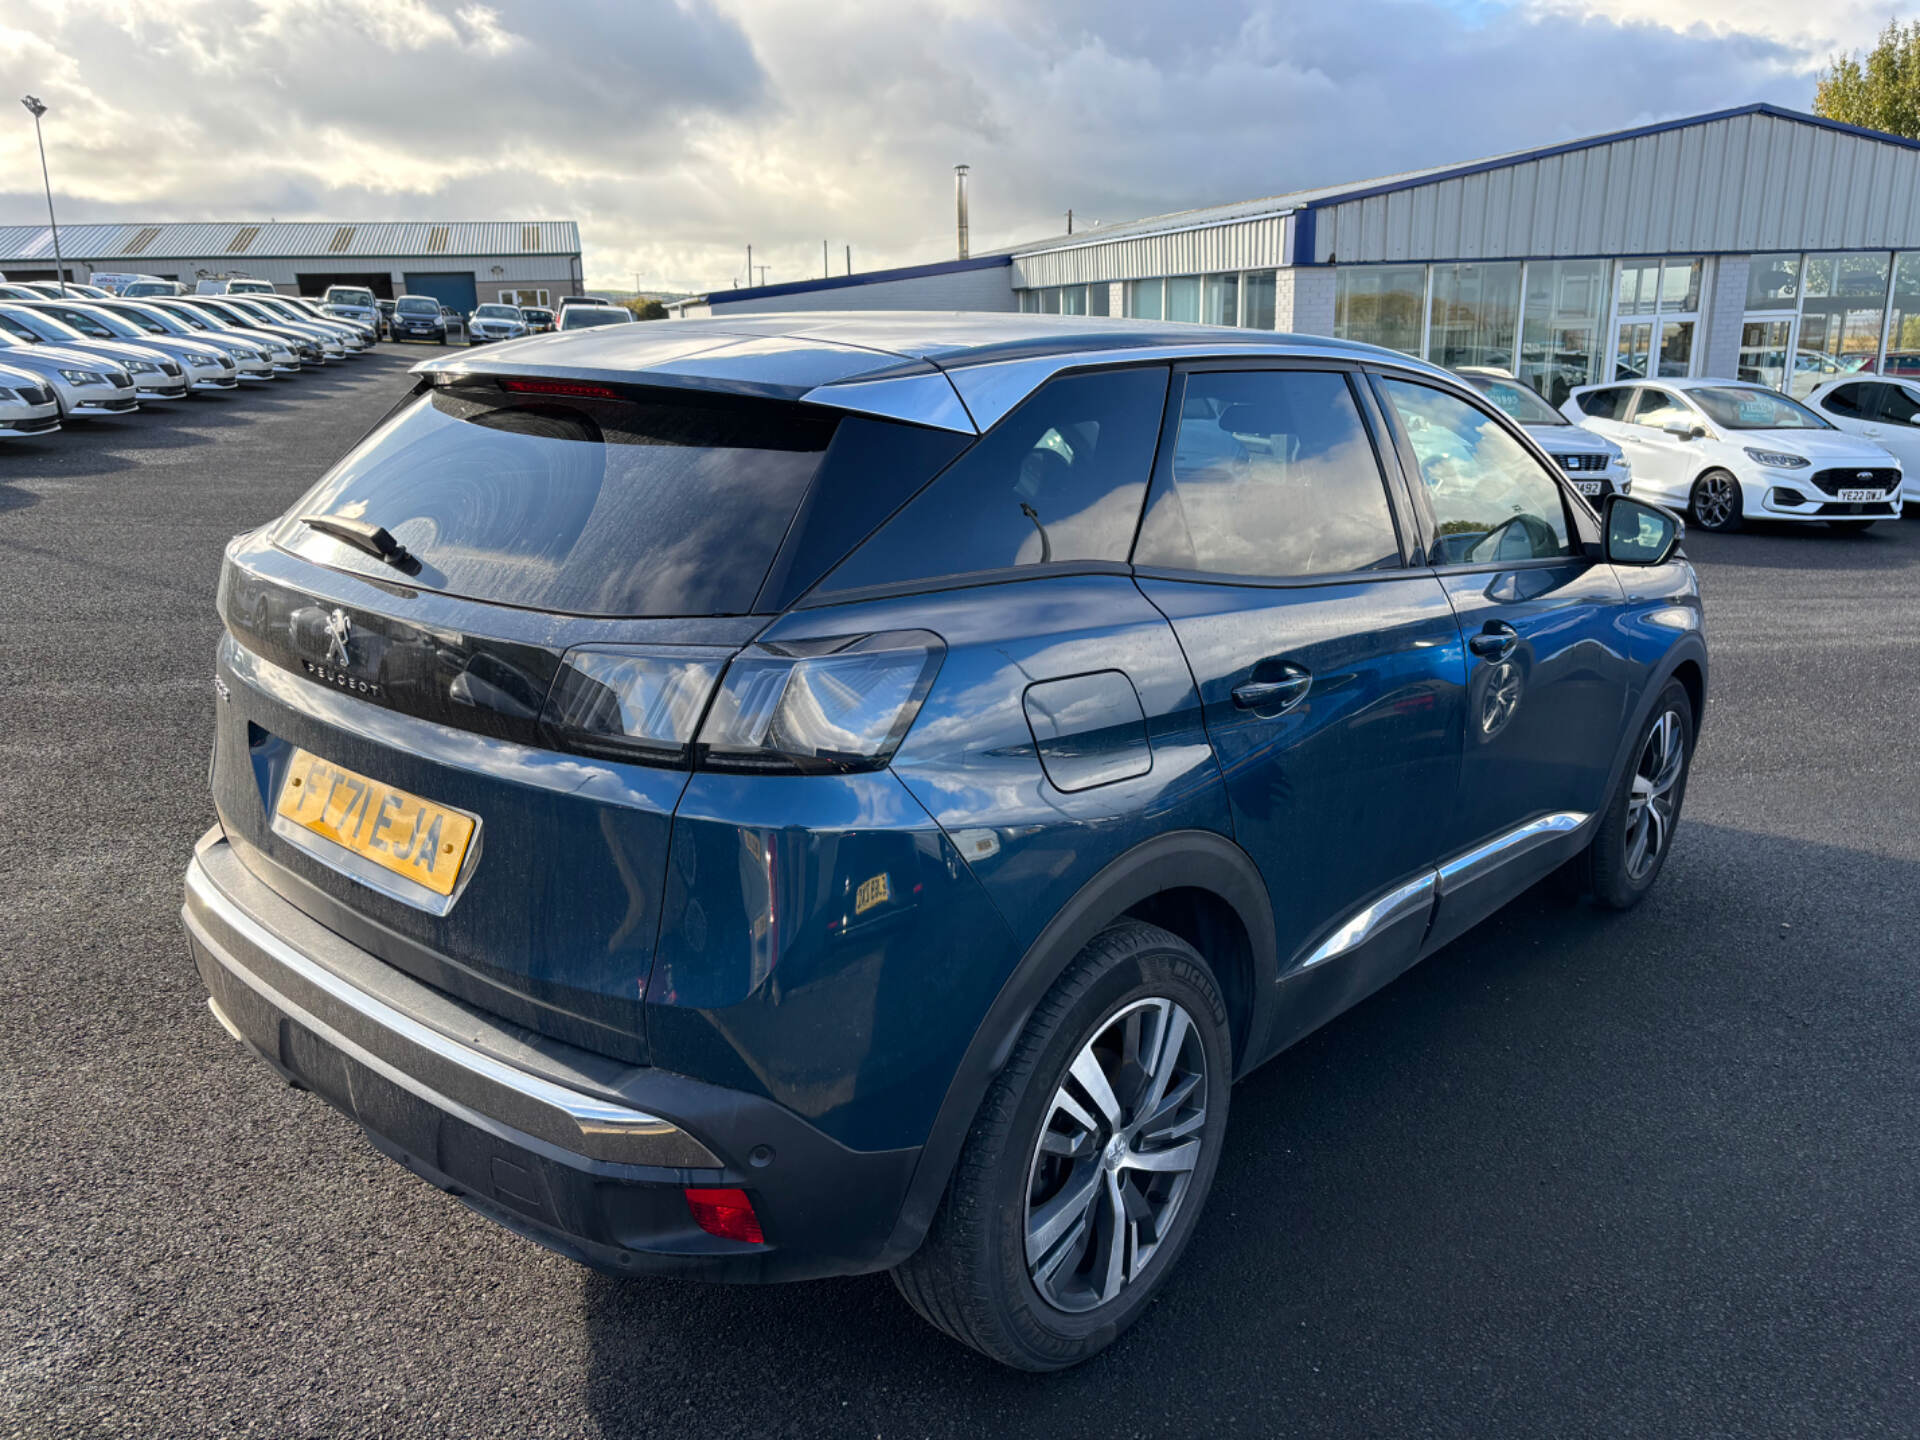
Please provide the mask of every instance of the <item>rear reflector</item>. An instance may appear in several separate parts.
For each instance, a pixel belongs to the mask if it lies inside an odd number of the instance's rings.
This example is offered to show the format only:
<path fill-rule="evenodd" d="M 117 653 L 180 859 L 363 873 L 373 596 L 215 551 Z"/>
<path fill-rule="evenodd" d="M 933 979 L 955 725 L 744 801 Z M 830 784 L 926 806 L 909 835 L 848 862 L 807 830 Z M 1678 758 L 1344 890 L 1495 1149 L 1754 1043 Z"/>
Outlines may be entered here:
<path fill-rule="evenodd" d="M 761 1226 L 745 1191 L 737 1188 L 687 1188 L 685 1194 L 690 1213 L 702 1230 L 715 1236 L 757 1244 L 764 1244 Z"/>
<path fill-rule="evenodd" d="M 539 379 L 505 379 L 500 382 L 502 388 L 512 393 L 553 395 L 580 398 L 620 399 L 619 392 L 607 386 L 572 381 Z"/>

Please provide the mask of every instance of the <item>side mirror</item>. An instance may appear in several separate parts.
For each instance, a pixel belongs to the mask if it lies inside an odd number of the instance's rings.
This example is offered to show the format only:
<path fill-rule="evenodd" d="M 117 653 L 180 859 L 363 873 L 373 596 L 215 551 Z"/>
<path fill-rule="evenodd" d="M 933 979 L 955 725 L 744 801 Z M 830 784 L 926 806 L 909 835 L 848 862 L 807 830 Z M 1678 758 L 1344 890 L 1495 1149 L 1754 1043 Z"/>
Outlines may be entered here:
<path fill-rule="evenodd" d="M 1685 419 L 1675 419 L 1664 422 L 1662 428 L 1665 432 L 1684 440 L 1689 440 L 1704 437 L 1706 429 L 1696 423 Z"/>
<path fill-rule="evenodd" d="M 1606 558 L 1611 564 L 1633 566 L 1658 566 L 1671 558 L 1685 536 L 1684 523 L 1678 515 L 1666 509 L 1616 492 L 1608 497 L 1603 514 Z"/>

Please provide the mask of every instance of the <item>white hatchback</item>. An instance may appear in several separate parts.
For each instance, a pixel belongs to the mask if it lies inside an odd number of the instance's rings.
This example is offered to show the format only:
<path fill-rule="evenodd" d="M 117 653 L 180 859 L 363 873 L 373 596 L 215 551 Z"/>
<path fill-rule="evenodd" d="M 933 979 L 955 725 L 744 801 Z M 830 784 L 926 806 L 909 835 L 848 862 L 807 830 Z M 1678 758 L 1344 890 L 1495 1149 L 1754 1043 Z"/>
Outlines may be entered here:
<path fill-rule="evenodd" d="M 1827 419 L 1778 392 L 1745 382 L 1703 378 L 1616 383 L 1575 389 L 1561 409 L 1569 418 L 1619 444 L 1631 463 L 1636 496 L 1687 510 L 1698 527 L 1714 531 L 1736 530 L 1745 519 L 1824 521 L 1840 529 L 1858 530 L 1901 513 L 1901 463 L 1882 446 L 1839 430 Z"/>
<path fill-rule="evenodd" d="M 1904 474 L 1902 496 L 1907 504 L 1920 504 L 1920 380 L 1876 375 L 1855 375 L 1821 386 L 1808 396 L 1805 403 L 1841 430 L 1870 441 L 1888 450 L 1901 464 Z"/>

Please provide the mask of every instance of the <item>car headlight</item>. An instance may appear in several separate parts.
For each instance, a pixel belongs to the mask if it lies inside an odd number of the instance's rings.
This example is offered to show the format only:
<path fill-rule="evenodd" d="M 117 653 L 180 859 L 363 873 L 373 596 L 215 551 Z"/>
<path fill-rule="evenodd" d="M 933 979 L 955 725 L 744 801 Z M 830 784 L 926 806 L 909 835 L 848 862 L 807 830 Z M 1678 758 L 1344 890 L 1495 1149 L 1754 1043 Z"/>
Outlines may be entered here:
<path fill-rule="evenodd" d="M 197 368 L 220 368 L 222 364 L 220 360 L 211 356 L 199 355 L 192 358 L 191 363 Z"/>
<path fill-rule="evenodd" d="M 154 362 L 137 359 L 132 359 L 126 362 L 126 367 L 130 373 L 160 373 L 160 366 Z"/>
<path fill-rule="evenodd" d="M 16 391 L 4 387 L 0 387 L 0 402 L 18 402 L 21 398 Z"/>
<path fill-rule="evenodd" d="M 106 375 L 91 371 L 61 368 L 58 373 L 71 384 L 77 387 L 96 385 L 107 385 L 109 381 Z"/>
<path fill-rule="evenodd" d="M 1743 452 L 1758 464 L 1771 468 L 1786 469 L 1797 469 L 1806 468 L 1810 463 L 1806 457 L 1784 452 L 1777 452 L 1747 447 Z"/>

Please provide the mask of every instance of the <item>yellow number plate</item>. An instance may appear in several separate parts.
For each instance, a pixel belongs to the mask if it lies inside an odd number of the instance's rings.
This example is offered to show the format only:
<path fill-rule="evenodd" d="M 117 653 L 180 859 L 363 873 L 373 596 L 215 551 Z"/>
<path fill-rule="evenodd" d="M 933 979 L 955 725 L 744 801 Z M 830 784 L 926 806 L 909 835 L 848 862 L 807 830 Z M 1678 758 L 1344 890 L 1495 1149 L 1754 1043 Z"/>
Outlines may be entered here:
<path fill-rule="evenodd" d="M 472 818 L 323 760 L 305 750 L 296 750 L 276 806 L 277 815 L 443 897 L 452 893 L 476 827 Z"/>

